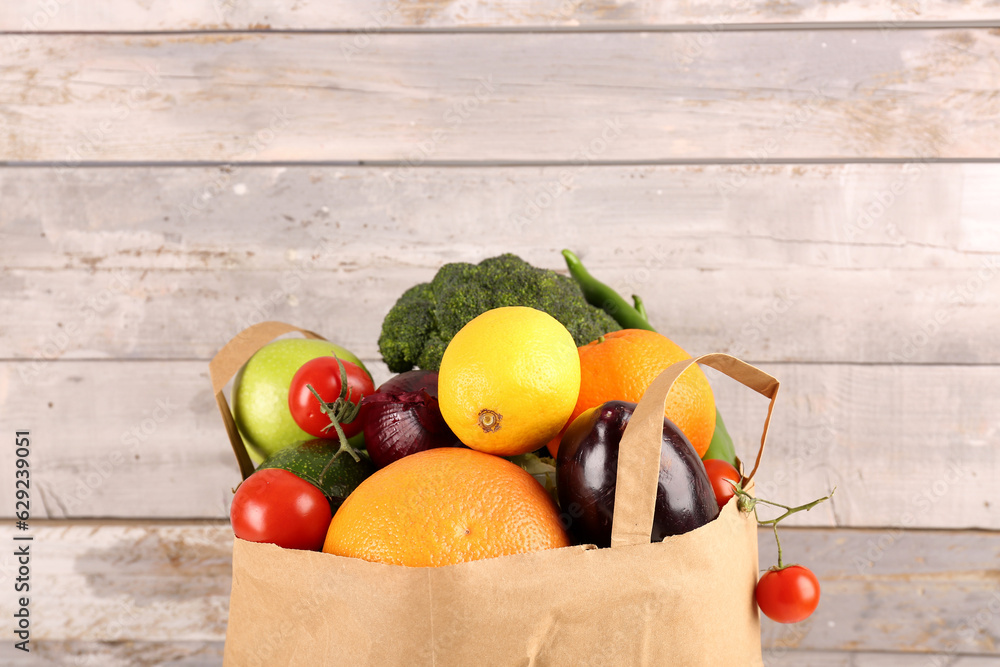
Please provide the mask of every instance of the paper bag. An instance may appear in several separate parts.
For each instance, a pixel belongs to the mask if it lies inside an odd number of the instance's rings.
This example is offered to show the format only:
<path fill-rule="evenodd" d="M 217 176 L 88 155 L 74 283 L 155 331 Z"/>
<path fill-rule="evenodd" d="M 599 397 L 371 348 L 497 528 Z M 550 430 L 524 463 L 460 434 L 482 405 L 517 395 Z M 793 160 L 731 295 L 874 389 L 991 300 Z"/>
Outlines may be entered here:
<path fill-rule="evenodd" d="M 714 521 L 688 533 L 650 544 L 666 395 L 678 376 L 694 362 L 711 366 L 771 399 L 753 471 L 743 479 L 749 485 L 760 461 L 778 385 L 773 377 L 726 354 L 712 354 L 671 365 L 652 383 L 635 410 L 620 445 L 611 547 L 577 546 L 432 568 L 411 568 L 235 540 L 233 556 L 233 581 L 224 658 L 225 667 L 411 666 L 466 667 L 565 665 L 575 667 L 637 666 L 762 665 L 759 618 L 753 594 L 758 575 L 756 521 L 731 500 Z M 296 330 L 314 339 L 320 336 L 282 323 L 268 322 L 253 326 L 233 339 L 211 362 L 210 369 L 218 404 L 245 479 L 253 470 L 222 391 L 225 385 L 255 351 L 277 336 Z"/>

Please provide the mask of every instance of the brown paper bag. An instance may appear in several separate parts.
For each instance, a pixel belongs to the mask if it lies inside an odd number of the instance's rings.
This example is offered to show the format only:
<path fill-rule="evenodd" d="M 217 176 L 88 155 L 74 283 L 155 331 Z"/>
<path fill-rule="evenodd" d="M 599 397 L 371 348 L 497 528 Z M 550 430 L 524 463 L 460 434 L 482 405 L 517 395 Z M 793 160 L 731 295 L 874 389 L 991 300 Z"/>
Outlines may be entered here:
<path fill-rule="evenodd" d="M 233 558 L 233 581 L 224 658 L 226 667 L 339 666 L 509 666 L 762 665 L 759 618 L 753 594 L 758 575 L 757 532 L 754 516 L 740 512 L 733 498 L 714 521 L 689 533 L 650 544 L 665 399 L 676 378 L 694 362 L 711 366 L 771 399 L 754 468 L 744 481 L 749 484 L 759 464 L 778 386 L 775 378 L 726 354 L 712 354 L 671 365 L 653 382 L 638 405 L 621 441 L 611 548 L 578 546 L 432 568 L 408 568 L 313 552 L 292 550 L 235 539 Z M 222 392 L 226 384 L 255 351 L 280 334 L 296 331 L 317 339 L 318 335 L 282 323 L 266 322 L 247 329 L 227 344 L 210 363 L 213 388 L 244 478 L 254 471 Z"/>

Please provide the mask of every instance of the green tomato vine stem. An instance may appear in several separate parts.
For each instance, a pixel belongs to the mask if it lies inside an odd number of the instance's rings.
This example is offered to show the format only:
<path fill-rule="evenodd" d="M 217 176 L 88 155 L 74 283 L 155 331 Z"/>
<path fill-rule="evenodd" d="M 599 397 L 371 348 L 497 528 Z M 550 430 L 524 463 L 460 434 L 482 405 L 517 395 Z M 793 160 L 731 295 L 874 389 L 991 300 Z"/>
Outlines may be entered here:
<path fill-rule="evenodd" d="M 340 447 L 334 456 L 334 460 L 342 453 L 348 453 L 356 462 L 360 462 L 360 457 L 356 450 L 351 446 L 341 424 L 348 424 L 354 421 L 360 412 L 361 402 L 354 403 L 349 399 L 348 384 L 348 379 L 345 366 L 338 356 L 334 354 L 340 372 L 341 388 L 339 396 L 332 402 L 325 401 L 311 384 L 306 384 L 307 388 L 319 402 L 321 412 L 329 417 L 331 423 L 324 427 L 324 431 L 334 428 L 336 432 L 340 443 Z"/>
<path fill-rule="evenodd" d="M 817 505 L 829 499 L 834 495 L 836 487 L 826 496 L 799 506 L 793 507 L 755 497 L 746 492 L 739 483 L 731 482 L 734 488 L 734 492 L 737 496 L 740 508 L 746 511 L 753 511 L 755 520 L 759 526 L 771 526 L 776 540 L 778 555 L 778 562 L 776 567 L 770 569 L 779 570 L 784 569 L 782 549 L 777 529 L 778 523 L 791 515 L 801 511 L 808 511 Z M 783 514 L 773 519 L 767 520 L 760 520 L 757 511 L 757 505 L 761 503 L 770 506 L 776 507 L 786 510 Z"/>
<path fill-rule="evenodd" d="M 777 566 L 778 570 L 783 569 L 782 550 L 779 537 L 778 538 L 777 523 L 772 524 L 773 531 L 777 546 Z M 755 519 L 756 517 L 756 511 L 755 513 Z M 760 523 L 758 520 L 758 524 Z"/>

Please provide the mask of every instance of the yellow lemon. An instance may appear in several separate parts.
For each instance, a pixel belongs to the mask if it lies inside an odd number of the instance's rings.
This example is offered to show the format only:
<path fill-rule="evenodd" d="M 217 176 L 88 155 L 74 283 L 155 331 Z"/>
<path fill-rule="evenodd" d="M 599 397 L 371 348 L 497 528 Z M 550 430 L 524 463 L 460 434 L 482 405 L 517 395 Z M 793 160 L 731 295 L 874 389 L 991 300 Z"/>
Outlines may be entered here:
<path fill-rule="evenodd" d="M 544 445 L 559 432 L 572 413 L 579 393 L 581 377 L 579 355 L 573 338 L 564 326 L 547 313 L 529 307 L 504 307 L 488 311 L 469 322 L 456 334 L 446 349 L 439 370 L 438 390 L 440 410 L 447 424 L 465 445 L 478 451 L 504 456 L 516 455 L 533 451 Z"/>

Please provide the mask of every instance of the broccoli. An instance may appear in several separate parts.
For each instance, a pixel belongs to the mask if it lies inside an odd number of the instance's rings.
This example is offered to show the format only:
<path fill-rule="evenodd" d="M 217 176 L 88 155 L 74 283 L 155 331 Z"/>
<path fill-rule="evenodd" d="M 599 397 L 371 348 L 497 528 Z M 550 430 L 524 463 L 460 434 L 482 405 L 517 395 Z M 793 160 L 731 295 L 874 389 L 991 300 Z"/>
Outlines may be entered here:
<path fill-rule="evenodd" d="M 583 345 L 621 327 L 605 312 L 587 303 L 580 288 L 573 279 L 548 270 L 534 267 L 512 253 L 483 260 L 480 264 L 454 263 L 444 265 L 430 282 L 416 285 L 405 292 L 384 319 L 378 344 L 382 355 L 391 372 L 404 372 L 416 366 L 426 370 L 438 370 L 444 351 L 452 337 L 468 322 L 489 309 L 507 306 L 528 306 L 547 312 L 568 328 L 577 345 Z"/>

